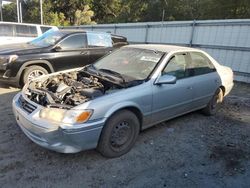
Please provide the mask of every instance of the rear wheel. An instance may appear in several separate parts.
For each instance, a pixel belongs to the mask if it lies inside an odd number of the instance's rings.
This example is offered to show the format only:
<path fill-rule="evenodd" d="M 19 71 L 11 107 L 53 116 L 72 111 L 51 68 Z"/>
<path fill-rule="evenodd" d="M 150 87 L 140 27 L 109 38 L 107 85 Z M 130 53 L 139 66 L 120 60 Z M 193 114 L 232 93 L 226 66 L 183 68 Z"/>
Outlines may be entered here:
<path fill-rule="evenodd" d="M 117 157 L 122 155 L 128 152 L 133 146 L 138 136 L 140 128 L 140 124 L 138 119 L 136 115 L 130 111 L 126 110 L 122 110 L 114 114 L 107 122 L 103 129 L 98 145 L 97 149 L 103 156 L 108 157 Z"/>
<path fill-rule="evenodd" d="M 44 68 L 40 66 L 29 66 L 31 67 L 27 67 L 24 71 L 24 73 L 22 77 L 22 83 L 23 85 L 28 82 L 37 77 L 48 74 L 48 71 Z"/>
<path fill-rule="evenodd" d="M 219 107 L 223 100 L 223 92 L 221 88 L 218 88 L 214 95 L 207 105 L 203 110 L 202 108 L 202 112 L 206 115 L 211 116 L 211 115 L 215 115 Z"/>

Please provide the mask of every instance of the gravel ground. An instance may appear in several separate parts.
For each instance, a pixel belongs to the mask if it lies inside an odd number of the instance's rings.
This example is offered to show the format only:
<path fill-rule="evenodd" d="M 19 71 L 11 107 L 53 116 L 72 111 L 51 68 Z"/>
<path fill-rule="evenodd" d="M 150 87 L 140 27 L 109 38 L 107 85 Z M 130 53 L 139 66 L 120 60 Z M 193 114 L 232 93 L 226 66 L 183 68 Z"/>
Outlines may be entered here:
<path fill-rule="evenodd" d="M 21 131 L 16 124 L 12 113 L 11 104 L 11 100 L 18 90 L 4 86 L 0 86 L 0 182 L 0 188 L 11 187 L 54 187 L 163 187 L 206 187 L 210 188 L 223 187 L 250 187 L 250 85 L 237 83 L 232 92 L 225 100 L 217 115 L 211 117 L 207 117 L 198 112 L 194 112 L 160 124 L 141 133 L 134 148 L 127 154 L 119 158 L 111 159 L 107 159 L 103 157 L 94 150 L 82 152 L 75 154 L 61 154 L 46 150 L 31 142 Z"/>

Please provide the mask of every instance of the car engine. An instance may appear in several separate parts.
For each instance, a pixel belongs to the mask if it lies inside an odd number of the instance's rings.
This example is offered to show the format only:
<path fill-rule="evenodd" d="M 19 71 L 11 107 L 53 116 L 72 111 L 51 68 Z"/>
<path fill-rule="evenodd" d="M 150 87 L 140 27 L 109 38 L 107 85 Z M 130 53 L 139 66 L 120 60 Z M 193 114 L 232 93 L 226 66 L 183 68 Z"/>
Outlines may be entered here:
<path fill-rule="evenodd" d="M 104 86 L 104 84 L 100 82 L 98 78 L 89 75 L 85 75 L 81 72 L 73 71 L 75 72 L 62 73 L 52 76 L 48 77 L 45 81 L 38 81 L 36 80 L 31 82 L 27 89 L 26 94 L 30 100 L 43 106 L 50 107 L 66 108 L 70 108 L 78 105 L 93 99 L 100 96 L 104 95 L 107 89 L 110 89 L 110 86 Z"/>

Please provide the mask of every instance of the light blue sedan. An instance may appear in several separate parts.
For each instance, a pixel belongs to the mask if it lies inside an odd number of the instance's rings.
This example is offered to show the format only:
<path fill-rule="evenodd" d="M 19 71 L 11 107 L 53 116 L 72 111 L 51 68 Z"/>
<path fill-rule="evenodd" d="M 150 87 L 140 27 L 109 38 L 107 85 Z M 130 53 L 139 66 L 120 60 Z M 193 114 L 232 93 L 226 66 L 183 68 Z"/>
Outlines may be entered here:
<path fill-rule="evenodd" d="M 128 45 L 99 60 L 95 63 L 78 69 L 74 69 L 43 76 L 36 79 L 25 85 L 22 91 L 13 98 L 13 110 L 18 124 L 22 130 L 32 141 L 45 148 L 64 153 L 73 153 L 89 149 L 97 148 L 100 153 L 107 157 L 118 157 L 128 152 L 134 145 L 140 131 L 156 124 L 195 110 L 201 110 L 207 115 L 215 115 L 218 105 L 233 87 L 233 73 L 231 69 L 221 65 L 205 52 L 197 49 L 176 46 L 162 45 Z"/>

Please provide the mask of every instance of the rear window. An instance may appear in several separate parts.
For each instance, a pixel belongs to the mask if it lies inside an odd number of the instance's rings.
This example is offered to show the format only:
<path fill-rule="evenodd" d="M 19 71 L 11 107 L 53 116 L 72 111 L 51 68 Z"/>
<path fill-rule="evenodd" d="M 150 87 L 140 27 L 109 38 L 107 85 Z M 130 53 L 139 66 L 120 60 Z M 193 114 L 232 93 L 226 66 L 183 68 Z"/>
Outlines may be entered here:
<path fill-rule="evenodd" d="M 16 36 L 19 37 L 37 37 L 37 31 L 36 26 L 19 25 L 18 25 L 16 25 Z"/>
<path fill-rule="evenodd" d="M 13 25 L 4 24 L 0 24 L 0 36 L 13 36 Z"/>
<path fill-rule="evenodd" d="M 191 61 L 192 60 L 189 66 L 189 67 L 192 71 L 193 76 L 205 74 L 216 71 L 215 70 L 215 67 L 213 66 L 211 62 L 207 57 L 202 54 L 198 52 L 192 52 L 190 53 L 191 57 Z"/>
<path fill-rule="evenodd" d="M 40 27 L 42 32 L 43 33 L 44 33 L 50 29 L 52 28 L 50 27 L 42 26 Z"/>

